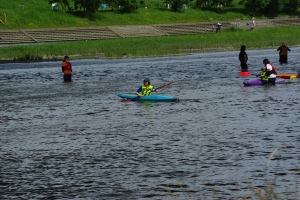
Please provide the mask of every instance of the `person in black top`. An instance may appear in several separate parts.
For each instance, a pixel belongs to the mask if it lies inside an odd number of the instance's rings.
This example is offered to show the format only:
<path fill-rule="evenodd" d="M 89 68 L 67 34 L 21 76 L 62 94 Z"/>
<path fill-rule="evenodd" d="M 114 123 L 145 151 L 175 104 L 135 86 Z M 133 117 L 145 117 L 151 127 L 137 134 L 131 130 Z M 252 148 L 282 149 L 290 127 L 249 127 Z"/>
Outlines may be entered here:
<path fill-rule="evenodd" d="M 286 43 L 282 43 L 282 45 L 276 50 L 279 51 L 279 61 L 282 65 L 282 63 L 287 63 L 288 57 L 288 51 L 290 51 L 290 50 L 286 45 Z"/>
<path fill-rule="evenodd" d="M 248 58 L 246 51 L 245 53 L 246 47 L 245 45 L 242 45 L 240 50 L 239 57 L 238 56 L 240 63 L 242 73 L 243 72 L 248 72 L 248 68 L 247 64 Z"/>

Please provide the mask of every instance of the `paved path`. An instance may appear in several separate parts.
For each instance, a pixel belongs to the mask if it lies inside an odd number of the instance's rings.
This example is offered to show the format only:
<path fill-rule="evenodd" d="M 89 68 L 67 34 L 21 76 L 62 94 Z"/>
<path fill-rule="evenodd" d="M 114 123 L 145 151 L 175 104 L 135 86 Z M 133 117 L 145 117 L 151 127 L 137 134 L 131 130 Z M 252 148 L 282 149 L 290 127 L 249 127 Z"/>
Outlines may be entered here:
<path fill-rule="evenodd" d="M 62 28 L 40 29 L 5 30 L 0 30 L 0 36 L 2 40 L 0 44 L 18 44 L 52 42 L 73 41 L 90 40 L 113 39 L 119 38 L 142 37 L 168 36 L 175 35 L 200 34 L 211 34 L 216 32 L 211 27 L 217 23 L 213 22 L 205 22 L 203 23 L 191 23 L 169 24 L 141 25 L 108 26 L 90 27 Z M 292 25 L 300 25 L 300 18 L 283 18 L 279 19 L 256 20 L 256 28 Z M 246 25 L 247 21 L 251 24 L 252 20 L 246 21 L 237 20 L 232 22 L 221 22 L 224 29 L 232 27 L 247 29 L 254 28 Z"/>

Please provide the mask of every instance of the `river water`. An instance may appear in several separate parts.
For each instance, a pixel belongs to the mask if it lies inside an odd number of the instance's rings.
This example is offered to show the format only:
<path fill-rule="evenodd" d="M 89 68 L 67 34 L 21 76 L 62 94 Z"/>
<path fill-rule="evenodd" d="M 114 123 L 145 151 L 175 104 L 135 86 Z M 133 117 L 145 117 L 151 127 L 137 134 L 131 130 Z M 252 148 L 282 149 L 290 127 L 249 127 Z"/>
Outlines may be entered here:
<path fill-rule="evenodd" d="M 67 83 L 62 82 L 61 62 L 21 63 L 0 64 L 1 115 L 0 120 L 1 129 L 0 138 L 0 199 L 167 199 L 231 199 L 254 196 L 259 189 L 264 192 L 266 188 L 272 188 L 278 196 L 288 199 L 299 199 L 300 168 L 300 138 L 299 79 L 292 79 L 275 86 L 261 86 L 245 87 L 242 82 L 246 79 L 254 79 L 259 72 L 264 58 L 269 58 L 275 65 L 280 73 L 295 73 L 298 69 L 300 48 L 291 48 L 288 65 L 279 65 L 276 49 L 255 50 L 247 51 L 249 58 L 249 69 L 253 76 L 249 77 L 240 77 L 239 72 L 238 51 L 194 54 L 180 56 L 130 59 L 105 59 L 71 60 L 73 67 L 73 82 Z M 179 102 L 123 102 L 116 94 L 121 93 L 134 93 L 145 77 L 149 77 L 154 87 L 173 82 L 170 86 L 161 89 L 158 93 L 179 98 Z"/>

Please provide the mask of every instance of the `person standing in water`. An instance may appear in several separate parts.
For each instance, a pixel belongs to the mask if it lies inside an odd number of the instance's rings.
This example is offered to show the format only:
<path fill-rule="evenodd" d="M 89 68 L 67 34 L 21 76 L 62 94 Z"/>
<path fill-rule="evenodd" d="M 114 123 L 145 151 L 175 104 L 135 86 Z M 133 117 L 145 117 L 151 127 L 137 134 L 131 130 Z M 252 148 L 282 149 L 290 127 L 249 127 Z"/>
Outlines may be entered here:
<path fill-rule="evenodd" d="M 263 63 L 266 68 L 266 76 L 268 76 L 268 84 L 273 85 L 275 85 L 276 79 L 277 70 L 276 69 L 274 65 L 270 63 L 271 62 L 267 59 L 265 59 L 264 58 Z"/>
<path fill-rule="evenodd" d="M 247 64 L 248 58 L 247 54 L 245 50 L 246 50 L 246 46 L 244 45 L 242 45 L 240 49 L 240 52 L 238 57 L 240 62 L 241 70 L 243 72 L 248 72 L 248 68 Z"/>
<path fill-rule="evenodd" d="M 70 62 L 69 61 L 69 57 L 67 56 L 65 56 L 63 61 L 62 62 L 62 71 L 64 75 L 63 78 L 64 76 L 64 81 L 67 82 L 73 81 L 72 80 L 72 66 Z"/>
<path fill-rule="evenodd" d="M 286 45 L 286 43 L 282 43 L 282 45 L 276 50 L 279 51 L 279 61 L 282 65 L 282 63 L 287 63 L 288 57 L 288 51 L 290 51 L 290 50 Z"/>

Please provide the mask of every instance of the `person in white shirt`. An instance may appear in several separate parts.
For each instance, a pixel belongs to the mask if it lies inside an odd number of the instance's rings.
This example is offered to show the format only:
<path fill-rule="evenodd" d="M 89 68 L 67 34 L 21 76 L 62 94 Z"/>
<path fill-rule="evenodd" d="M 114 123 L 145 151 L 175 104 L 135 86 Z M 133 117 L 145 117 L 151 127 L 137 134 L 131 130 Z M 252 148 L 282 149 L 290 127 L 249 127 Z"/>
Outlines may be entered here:
<path fill-rule="evenodd" d="M 266 67 L 266 76 L 267 74 L 269 78 L 268 80 L 268 84 L 275 85 L 277 71 L 274 65 L 270 63 L 271 62 L 267 59 L 265 59 L 264 58 L 263 63 Z"/>
<path fill-rule="evenodd" d="M 221 29 L 222 25 L 219 21 L 217 24 L 216 33 L 218 33 Z"/>

